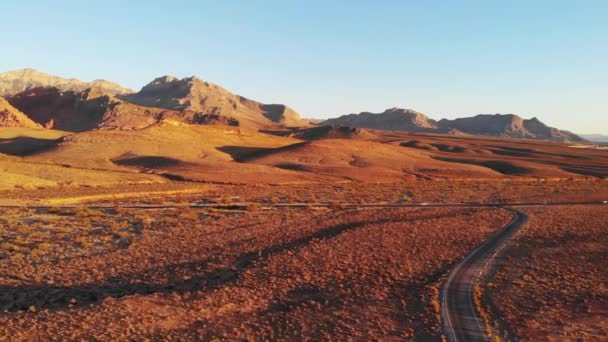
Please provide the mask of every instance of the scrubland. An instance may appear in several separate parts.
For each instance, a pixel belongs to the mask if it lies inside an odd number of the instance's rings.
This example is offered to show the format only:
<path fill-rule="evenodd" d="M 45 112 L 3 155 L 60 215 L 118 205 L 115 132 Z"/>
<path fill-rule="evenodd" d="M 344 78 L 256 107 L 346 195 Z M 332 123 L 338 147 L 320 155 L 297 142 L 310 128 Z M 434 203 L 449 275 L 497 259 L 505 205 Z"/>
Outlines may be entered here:
<path fill-rule="evenodd" d="M 342 182 L 330 183 L 270 185 L 271 184 L 237 185 L 189 182 L 171 182 L 159 184 L 127 184 L 120 186 L 69 186 L 34 189 L 24 189 L 17 191 L 0 191 L 0 204 L 59 205 L 82 203 L 111 205 L 197 203 L 245 203 L 250 202 L 263 203 L 302 203 L 306 204 L 341 203 L 363 204 L 368 203 L 399 203 L 422 202 L 452 203 L 459 202 L 484 203 L 541 202 L 562 202 L 602 201 L 608 199 L 608 182 L 599 180 L 541 181 L 418 181 L 391 183 Z"/>
<path fill-rule="evenodd" d="M 128 339 L 132 338 L 173 339 L 211 338 L 252 339 L 303 338 L 324 339 L 354 337 L 370 339 L 394 336 L 410 338 L 440 338 L 437 294 L 441 280 L 455 263 L 510 219 L 510 214 L 500 209 L 455 209 L 275 210 L 235 212 L 218 210 L 197 210 L 181 207 L 168 210 L 80 209 L 6 209 L 2 212 L 0 270 L 0 336 L 17 340 L 48 339 Z"/>
<path fill-rule="evenodd" d="M 506 256 L 498 268 L 493 278 L 489 280 L 487 298 L 491 303 L 496 317 L 501 320 L 506 331 L 518 339 L 531 341 L 546 340 L 576 340 L 599 341 L 608 339 L 608 272 L 608 207 L 600 205 L 596 206 L 569 206 L 550 208 L 527 208 L 531 220 L 505 252 Z"/>

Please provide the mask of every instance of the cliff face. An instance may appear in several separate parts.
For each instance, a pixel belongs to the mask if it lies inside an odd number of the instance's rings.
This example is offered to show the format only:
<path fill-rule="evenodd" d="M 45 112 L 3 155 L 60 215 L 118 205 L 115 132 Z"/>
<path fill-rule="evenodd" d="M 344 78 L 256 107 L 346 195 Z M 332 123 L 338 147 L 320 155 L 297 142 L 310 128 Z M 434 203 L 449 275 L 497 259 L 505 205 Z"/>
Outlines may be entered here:
<path fill-rule="evenodd" d="M 41 126 L 37 124 L 26 116 L 26 115 L 17 109 L 10 105 L 10 103 L 4 99 L 5 98 L 0 97 L 0 127 L 11 127 L 34 128 L 41 128 Z"/>
<path fill-rule="evenodd" d="M 81 92 L 71 91 L 64 91 L 52 88 L 37 88 L 26 91 L 10 98 L 10 103 L 30 117 L 35 122 L 47 128 L 75 132 L 80 132 L 93 129 L 122 129 L 127 130 L 143 128 L 158 121 L 167 111 L 154 108 L 147 108 L 124 102 L 107 93 L 103 89 L 91 88 Z"/>

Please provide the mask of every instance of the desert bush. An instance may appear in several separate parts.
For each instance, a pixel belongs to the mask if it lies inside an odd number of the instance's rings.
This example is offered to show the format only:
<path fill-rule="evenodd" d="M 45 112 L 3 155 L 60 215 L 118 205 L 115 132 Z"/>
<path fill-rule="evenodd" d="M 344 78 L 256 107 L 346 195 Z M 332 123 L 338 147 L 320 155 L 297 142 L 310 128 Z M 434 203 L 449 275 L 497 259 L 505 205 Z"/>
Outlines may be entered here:
<path fill-rule="evenodd" d="M 85 207 L 77 209 L 74 215 L 79 218 L 92 218 L 102 216 L 103 214 L 101 211 Z"/>
<path fill-rule="evenodd" d="M 336 202 L 332 202 L 327 206 L 332 210 L 338 210 L 345 209 L 346 207 L 346 205 L 342 203 Z"/>
<path fill-rule="evenodd" d="M 246 211 L 253 212 L 258 211 L 262 209 L 262 206 L 260 204 L 256 203 L 250 203 L 252 204 L 248 204 L 245 209 Z"/>

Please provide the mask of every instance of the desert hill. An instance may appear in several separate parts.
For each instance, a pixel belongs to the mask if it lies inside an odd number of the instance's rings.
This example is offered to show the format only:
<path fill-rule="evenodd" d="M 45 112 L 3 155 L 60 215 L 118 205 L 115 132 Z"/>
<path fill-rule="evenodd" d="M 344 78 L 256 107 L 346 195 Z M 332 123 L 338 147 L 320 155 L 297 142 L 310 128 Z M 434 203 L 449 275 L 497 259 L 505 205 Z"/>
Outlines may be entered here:
<path fill-rule="evenodd" d="M 65 136 L 58 143 L 56 147 L 37 156 L 37 158 L 51 158 L 48 160 L 70 160 L 73 165 L 84 164 L 88 166 L 107 167 L 114 165 L 112 161 L 125 155 L 151 156 L 155 155 L 173 159 L 186 163 L 210 163 L 222 161 L 233 161 L 230 153 L 223 151 L 223 147 L 233 146 L 247 148 L 260 147 L 258 148 L 278 147 L 292 144 L 301 141 L 293 138 L 279 137 L 237 127 L 223 126 L 209 126 L 189 125 L 178 121 L 165 119 L 136 131 L 104 130 L 89 131 Z M 86 155 L 92 150 L 97 151 L 94 156 Z"/>
<path fill-rule="evenodd" d="M 41 127 L 33 121 L 24 114 L 14 107 L 7 101 L 4 98 L 0 97 L 0 127 L 13 127 L 32 128 Z"/>
<path fill-rule="evenodd" d="M 307 124 L 305 121 L 301 120 L 299 114 L 292 109 L 284 105 L 274 104 L 264 104 L 236 95 L 221 87 L 212 83 L 204 81 L 196 77 L 179 79 L 169 76 L 164 76 L 156 79 L 142 88 L 139 92 L 120 96 L 123 100 L 139 105 L 163 108 L 172 110 L 197 112 L 206 115 L 214 115 L 231 119 L 241 127 L 254 128 L 261 128 L 277 126 L 303 126 Z"/>
<path fill-rule="evenodd" d="M 303 174 L 292 171 L 276 169 L 262 165 L 244 165 L 235 161 L 235 155 L 260 149 L 281 147 L 300 142 L 296 139 L 269 135 L 238 127 L 189 125 L 175 120 L 162 120 L 145 128 L 135 131 L 113 130 L 94 130 L 64 136 L 47 148 L 24 157 L 23 161 L 39 165 L 63 165 L 70 169 L 102 171 L 127 175 L 132 174 L 134 179 L 139 179 L 141 175 L 159 175 L 172 180 L 190 180 L 229 183 L 285 183 L 320 180 L 315 174 Z"/>
<path fill-rule="evenodd" d="M 390 108 L 381 113 L 376 114 L 368 112 L 364 112 L 357 114 L 352 114 L 341 116 L 336 118 L 323 121 L 318 125 L 337 125 L 353 127 L 394 131 L 429 132 L 437 131 L 439 128 L 436 122 L 423 114 L 410 109 Z"/>
<path fill-rule="evenodd" d="M 76 79 L 68 79 L 52 75 L 28 68 L 29 69 L 23 69 L 0 73 L 0 96 L 8 97 L 30 89 L 41 87 L 54 87 L 64 91 L 70 90 L 75 91 L 82 91 L 88 88 L 99 88 L 112 95 L 132 93 L 132 90 L 124 88 L 117 84 L 101 79 L 90 82 L 86 82 Z"/>
<path fill-rule="evenodd" d="M 460 164 L 441 161 L 434 159 L 426 153 L 393 145 L 370 141 L 346 139 L 324 139 L 309 141 L 278 148 L 263 150 L 241 157 L 240 161 L 247 163 L 253 163 L 277 167 L 278 168 L 327 175 L 339 176 L 350 180 L 363 181 L 391 181 L 412 179 L 461 178 L 470 177 L 480 179 L 489 179 L 500 177 L 499 173 L 487 168 L 465 163 Z"/>
<path fill-rule="evenodd" d="M 494 136 L 516 138 L 535 139 L 548 140 L 560 142 L 579 142 L 584 140 L 580 137 L 570 132 L 557 129 L 546 125 L 536 118 L 528 119 L 512 114 L 481 114 L 473 117 L 461 118 L 451 120 L 443 119 L 439 121 L 439 125 L 445 128 L 452 128 L 469 134 Z"/>

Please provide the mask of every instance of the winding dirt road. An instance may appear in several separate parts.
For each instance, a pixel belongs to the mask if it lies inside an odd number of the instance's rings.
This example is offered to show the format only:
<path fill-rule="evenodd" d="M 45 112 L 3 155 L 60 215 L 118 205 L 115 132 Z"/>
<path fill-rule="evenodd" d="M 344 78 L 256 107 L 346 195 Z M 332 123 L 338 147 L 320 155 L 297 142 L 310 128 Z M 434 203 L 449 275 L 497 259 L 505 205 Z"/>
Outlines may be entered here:
<path fill-rule="evenodd" d="M 498 251 L 528 220 L 527 214 L 519 210 L 504 208 L 515 213 L 514 219 L 500 231 L 471 253 L 451 271 L 441 291 L 441 311 L 444 333 L 448 341 L 492 341 L 486 331 L 484 321 L 479 317 L 474 300 L 474 289 L 482 277 L 486 270 L 490 268 Z"/>

